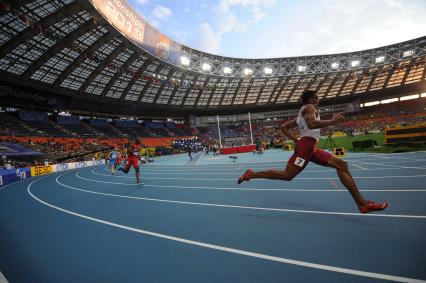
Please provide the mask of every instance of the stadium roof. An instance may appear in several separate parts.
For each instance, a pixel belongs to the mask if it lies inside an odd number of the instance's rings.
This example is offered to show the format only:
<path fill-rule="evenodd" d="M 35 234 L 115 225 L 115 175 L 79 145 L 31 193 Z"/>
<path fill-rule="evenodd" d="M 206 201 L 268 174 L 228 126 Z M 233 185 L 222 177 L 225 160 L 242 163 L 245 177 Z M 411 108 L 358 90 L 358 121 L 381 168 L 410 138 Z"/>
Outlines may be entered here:
<path fill-rule="evenodd" d="M 388 46 L 357 52 L 315 56 L 262 59 L 243 59 L 218 56 L 198 51 L 177 43 L 161 34 L 145 21 L 123 0 L 96 0 L 90 1 L 74 0 L 25 0 L 11 1 L 5 0 L 1 6 L 0 23 L 0 94 L 3 104 L 26 106 L 36 105 L 65 110 L 145 116 L 183 117 L 187 114 L 208 115 L 219 113 L 239 113 L 249 111 L 264 111 L 295 107 L 302 92 L 306 89 L 316 89 L 323 101 L 347 101 L 359 98 L 426 91 L 426 37 Z M 182 57 L 188 58 L 187 64 L 181 64 Z"/>

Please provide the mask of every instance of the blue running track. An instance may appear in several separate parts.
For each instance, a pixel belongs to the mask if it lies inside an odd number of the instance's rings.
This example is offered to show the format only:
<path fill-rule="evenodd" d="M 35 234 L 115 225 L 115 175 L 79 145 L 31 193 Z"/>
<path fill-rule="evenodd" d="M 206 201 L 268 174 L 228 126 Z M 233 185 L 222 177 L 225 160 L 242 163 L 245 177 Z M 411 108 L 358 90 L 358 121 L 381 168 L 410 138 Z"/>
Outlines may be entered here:
<path fill-rule="evenodd" d="M 127 175 L 120 172 L 113 176 L 104 165 L 51 174 L 8 185 L 0 190 L 0 270 L 10 283 L 111 282 L 257 282 L 426 282 L 426 152 L 395 154 L 348 154 L 345 158 L 362 193 L 367 199 L 391 202 L 391 207 L 384 211 L 365 215 L 359 214 L 350 195 L 342 185 L 333 169 L 311 164 L 291 182 L 264 180 L 253 180 L 237 186 L 236 179 L 248 168 L 259 170 L 284 167 L 291 153 L 271 149 L 262 155 L 240 154 L 236 163 L 227 156 L 195 155 L 191 163 L 187 155 L 166 156 L 141 167 L 143 184 L 136 185 L 133 171 Z"/>

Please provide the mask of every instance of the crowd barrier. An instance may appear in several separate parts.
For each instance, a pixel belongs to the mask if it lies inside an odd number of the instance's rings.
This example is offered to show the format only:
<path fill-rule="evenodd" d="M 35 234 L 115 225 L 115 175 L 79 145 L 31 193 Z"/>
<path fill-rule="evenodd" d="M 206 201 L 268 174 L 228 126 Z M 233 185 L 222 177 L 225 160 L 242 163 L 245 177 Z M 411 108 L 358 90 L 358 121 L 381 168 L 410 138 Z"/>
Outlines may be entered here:
<path fill-rule="evenodd" d="M 142 138 L 141 141 L 145 146 L 150 147 L 162 146 L 166 147 L 170 147 L 172 141 L 176 140 L 189 139 L 194 137 L 192 136 L 185 136 L 183 137 L 171 137 L 151 138 Z"/>
<path fill-rule="evenodd" d="M 25 179 L 30 177 L 30 168 L 20 168 L 16 169 L 0 169 L 0 187 L 4 186 L 13 182 Z"/>
<path fill-rule="evenodd" d="M 33 166 L 29 168 L 7 169 L 0 169 L 0 187 L 7 185 L 16 181 L 22 180 L 27 178 L 39 176 L 55 172 L 67 171 L 68 170 L 82 168 L 92 166 L 105 164 L 105 159 L 101 159 L 103 160 L 87 161 L 76 162 L 66 163 L 62 163 L 44 166 Z"/>
<path fill-rule="evenodd" d="M 255 148 L 256 150 L 256 145 L 245 145 L 245 146 L 227 147 L 221 149 L 222 153 L 225 154 L 232 154 L 239 153 L 252 152 Z"/>
<path fill-rule="evenodd" d="M 385 144 L 399 143 L 404 142 L 426 142 L 426 124 L 419 124 L 412 126 L 403 126 L 391 128 L 385 128 Z"/>

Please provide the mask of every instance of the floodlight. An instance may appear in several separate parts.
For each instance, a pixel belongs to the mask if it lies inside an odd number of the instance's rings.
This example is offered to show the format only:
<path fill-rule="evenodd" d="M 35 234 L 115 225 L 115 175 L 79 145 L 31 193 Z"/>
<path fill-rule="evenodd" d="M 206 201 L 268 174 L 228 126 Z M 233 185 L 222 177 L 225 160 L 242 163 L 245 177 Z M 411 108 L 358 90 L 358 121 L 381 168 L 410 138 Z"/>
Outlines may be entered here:
<path fill-rule="evenodd" d="M 243 72 L 245 76 L 246 75 L 247 76 L 252 74 L 253 72 L 253 70 L 249 68 L 244 68 Z"/>
<path fill-rule="evenodd" d="M 223 69 L 223 73 L 226 74 L 231 74 L 232 73 L 232 69 L 229 67 L 225 66 Z"/>
<path fill-rule="evenodd" d="M 396 98 L 391 98 L 389 99 L 381 100 L 380 102 L 381 104 L 385 104 L 389 103 L 396 102 L 400 99 Z"/>
<path fill-rule="evenodd" d="M 265 67 L 264 69 L 264 73 L 267 75 L 269 75 L 273 73 L 273 69 L 269 67 Z"/>
<path fill-rule="evenodd" d="M 190 59 L 189 58 L 185 56 L 181 56 L 180 60 L 182 65 L 187 66 L 189 66 L 190 62 Z"/>
<path fill-rule="evenodd" d="M 380 101 L 374 101 L 372 102 L 368 102 L 363 105 L 366 107 L 380 104 Z"/>
<path fill-rule="evenodd" d="M 338 69 L 339 67 L 339 63 L 337 62 L 335 62 L 331 64 L 332 69 Z"/>
<path fill-rule="evenodd" d="M 404 96 L 400 97 L 400 100 L 403 101 L 407 100 L 416 99 L 420 97 L 420 96 L 419 94 L 416 94 L 412 95 Z"/>
<path fill-rule="evenodd" d="M 384 56 L 380 56 L 376 58 L 375 61 L 376 63 L 380 63 L 384 62 L 385 58 Z"/>
<path fill-rule="evenodd" d="M 354 67 L 352 68 L 357 67 L 360 65 L 360 61 L 358 60 L 353 60 L 355 61 L 351 61 L 351 67 Z"/>
<path fill-rule="evenodd" d="M 407 50 L 403 52 L 403 57 L 407 57 L 415 55 L 414 54 L 414 50 Z"/>
<path fill-rule="evenodd" d="M 202 66 L 202 70 L 205 71 L 210 71 L 211 69 L 211 65 L 207 63 L 203 63 Z"/>
<path fill-rule="evenodd" d="M 302 73 L 306 71 L 306 66 L 300 65 L 298 67 L 298 72 Z"/>

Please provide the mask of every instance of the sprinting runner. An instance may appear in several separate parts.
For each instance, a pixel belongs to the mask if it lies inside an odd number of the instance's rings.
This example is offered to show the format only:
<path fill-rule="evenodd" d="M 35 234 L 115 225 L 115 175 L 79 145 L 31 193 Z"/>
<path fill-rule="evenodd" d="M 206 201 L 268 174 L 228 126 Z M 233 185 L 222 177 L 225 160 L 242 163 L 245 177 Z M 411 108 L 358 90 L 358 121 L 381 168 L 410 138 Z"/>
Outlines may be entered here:
<path fill-rule="evenodd" d="M 111 168 L 111 172 L 114 176 L 116 165 L 117 159 L 121 158 L 120 157 L 120 154 L 117 150 L 116 152 L 116 148 L 114 148 L 114 150 L 109 153 L 109 160 Z"/>
<path fill-rule="evenodd" d="M 341 182 L 348 190 L 355 201 L 361 213 L 384 210 L 389 206 L 389 203 L 377 203 L 365 200 L 360 193 L 354 181 L 348 168 L 347 162 L 330 154 L 329 152 L 322 150 L 316 147 L 318 141 L 320 136 L 320 129 L 329 126 L 339 124 L 345 120 L 341 113 L 334 114 L 332 119 L 326 120 L 321 120 L 318 111 L 318 97 L 315 91 L 311 90 L 307 90 L 300 96 L 303 104 L 296 119 L 285 122 L 281 127 L 282 132 L 296 143 L 294 153 L 288 161 L 285 170 L 271 170 L 256 172 L 249 168 L 238 180 L 238 184 L 253 179 L 261 178 L 268 179 L 278 179 L 290 181 L 304 169 L 310 161 L 320 165 L 335 168 Z M 300 131 L 300 139 L 297 139 L 289 130 L 294 127 L 298 127 Z"/>
<path fill-rule="evenodd" d="M 134 145 L 133 143 L 128 150 L 128 152 L 126 160 L 125 168 L 123 168 L 118 169 L 126 174 L 129 172 L 131 166 L 133 166 L 135 170 L 136 174 L 136 181 L 138 185 L 140 182 L 139 161 L 139 157 L 140 147 L 141 149 L 140 143 L 138 139 L 135 139 Z"/>
<path fill-rule="evenodd" d="M 115 163 L 117 171 L 118 169 L 119 171 L 121 167 L 122 169 L 122 165 L 123 157 L 126 157 L 124 156 L 120 153 L 119 157 L 116 159 L 116 163 Z"/>
<path fill-rule="evenodd" d="M 188 155 L 191 161 L 193 159 L 192 156 L 192 151 L 190 146 L 188 146 L 187 151 L 188 151 Z"/>

